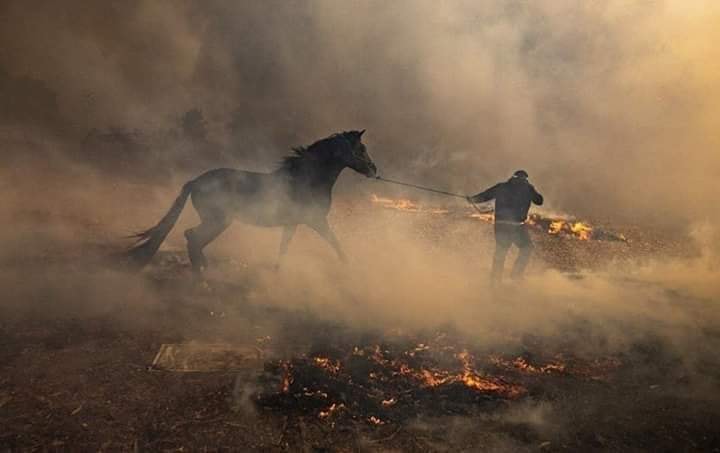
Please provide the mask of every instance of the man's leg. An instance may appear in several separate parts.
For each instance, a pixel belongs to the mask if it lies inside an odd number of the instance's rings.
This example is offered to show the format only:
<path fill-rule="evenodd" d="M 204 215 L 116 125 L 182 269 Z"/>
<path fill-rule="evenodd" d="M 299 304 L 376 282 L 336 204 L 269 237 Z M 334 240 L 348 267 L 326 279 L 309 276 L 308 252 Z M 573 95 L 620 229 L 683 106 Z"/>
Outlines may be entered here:
<path fill-rule="evenodd" d="M 528 230 L 526 225 L 517 226 L 514 236 L 513 241 L 519 249 L 519 253 L 511 274 L 511 278 L 514 280 L 519 280 L 523 278 L 525 269 L 527 266 L 533 250 L 533 245 L 529 235 Z"/>
<path fill-rule="evenodd" d="M 501 282 L 506 258 L 511 243 L 508 239 L 507 234 L 507 225 L 499 224 L 495 224 L 495 236 L 496 246 L 492 264 L 491 277 L 491 282 L 493 285 Z"/>

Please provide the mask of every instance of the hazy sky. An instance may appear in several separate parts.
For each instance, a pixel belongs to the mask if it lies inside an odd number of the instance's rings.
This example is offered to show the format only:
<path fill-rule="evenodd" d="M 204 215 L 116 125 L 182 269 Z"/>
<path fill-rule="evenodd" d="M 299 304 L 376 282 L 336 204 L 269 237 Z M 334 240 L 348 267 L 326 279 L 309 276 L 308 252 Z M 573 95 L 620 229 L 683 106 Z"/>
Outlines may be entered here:
<path fill-rule="evenodd" d="M 465 192 L 477 191 L 523 167 L 554 208 L 574 212 L 663 222 L 671 211 L 679 221 L 718 218 L 711 208 L 717 196 L 720 171 L 720 83 L 720 3 L 713 1 L 419 1 L 160 1 L 4 1 L 0 7 L 0 90 L 8 101 L 0 109 L 0 128 L 39 126 L 41 131 L 60 128 L 81 138 L 89 128 L 125 127 L 151 131 L 171 127 L 185 111 L 198 106 L 205 113 L 212 138 L 240 163 L 268 169 L 291 145 L 304 144 L 339 130 L 365 127 L 369 150 L 385 174 Z"/>

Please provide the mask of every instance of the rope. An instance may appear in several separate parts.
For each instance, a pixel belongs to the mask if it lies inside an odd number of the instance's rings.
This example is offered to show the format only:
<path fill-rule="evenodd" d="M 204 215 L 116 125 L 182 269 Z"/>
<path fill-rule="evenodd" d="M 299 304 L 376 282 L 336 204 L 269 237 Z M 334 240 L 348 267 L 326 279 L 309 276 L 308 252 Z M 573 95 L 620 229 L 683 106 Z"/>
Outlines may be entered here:
<path fill-rule="evenodd" d="M 394 184 L 406 186 L 415 188 L 427 191 L 441 194 L 455 197 L 467 199 L 467 196 L 455 193 L 440 190 L 436 189 L 403 182 L 398 181 L 384 178 L 379 176 L 378 175 L 375 179 L 386 182 Z"/>
<path fill-rule="evenodd" d="M 413 184 L 389 179 L 384 178 L 380 176 L 376 176 L 375 179 L 381 181 L 394 184 L 399 185 L 415 188 L 421 190 L 464 199 L 480 214 L 485 214 L 488 212 L 482 210 L 471 200 L 469 196 L 464 195 L 431 188 Z"/>

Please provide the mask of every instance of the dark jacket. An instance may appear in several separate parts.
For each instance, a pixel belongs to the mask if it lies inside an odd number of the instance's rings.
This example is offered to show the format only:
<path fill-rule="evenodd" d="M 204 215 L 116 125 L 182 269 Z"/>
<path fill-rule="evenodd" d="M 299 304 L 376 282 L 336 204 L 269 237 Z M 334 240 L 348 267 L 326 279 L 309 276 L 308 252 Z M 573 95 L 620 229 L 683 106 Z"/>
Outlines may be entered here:
<path fill-rule="evenodd" d="M 484 202 L 495 199 L 495 221 L 523 222 L 526 220 L 531 202 L 537 205 L 543 205 L 543 198 L 529 182 L 525 178 L 517 177 L 512 177 L 508 181 L 497 184 L 481 193 L 470 197 L 473 202 Z"/>

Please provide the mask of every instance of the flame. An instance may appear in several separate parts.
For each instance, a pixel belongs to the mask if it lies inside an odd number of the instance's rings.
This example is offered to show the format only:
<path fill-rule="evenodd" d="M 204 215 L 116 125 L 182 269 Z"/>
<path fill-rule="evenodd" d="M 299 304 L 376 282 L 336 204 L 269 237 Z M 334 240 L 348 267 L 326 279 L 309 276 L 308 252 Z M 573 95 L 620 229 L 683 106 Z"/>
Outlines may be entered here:
<path fill-rule="evenodd" d="M 548 234 L 553 235 L 573 237 L 580 240 L 588 240 L 592 238 L 594 227 L 586 222 L 554 217 L 547 217 L 536 214 L 531 214 L 526 221 L 527 225 L 546 231 Z M 372 193 L 371 198 L 372 203 L 378 204 L 387 209 L 393 209 L 406 212 L 412 212 L 438 214 L 447 214 L 451 212 L 448 209 L 433 207 L 422 206 L 407 199 L 395 199 L 380 197 Z M 467 217 L 489 223 L 494 222 L 494 215 L 493 211 L 483 212 L 472 211 Z M 625 236 L 605 232 L 605 236 L 617 240 L 626 241 Z"/>
<path fill-rule="evenodd" d="M 318 415 L 319 418 L 326 418 L 334 414 L 334 413 L 343 409 L 345 409 L 345 405 L 341 403 L 340 404 L 334 403 L 333 404 L 329 406 L 326 410 L 321 410 Z"/>
<path fill-rule="evenodd" d="M 389 407 L 394 405 L 397 403 L 397 399 L 393 397 L 393 398 L 386 399 L 381 401 L 382 406 L 387 407 Z"/>
<path fill-rule="evenodd" d="M 292 374 L 290 369 L 290 365 L 286 362 L 283 362 L 281 366 L 283 370 L 283 378 L 280 390 L 281 393 L 289 393 L 290 386 L 293 381 Z"/>
<path fill-rule="evenodd" d="M 532 374 L 561 373 L 566 372 L 566 367 L 563 363 L 557 362 L 553 362 L 540 366 L 531 365 L 524 357 L 518 357 L 511 361 L 497 357 L 492 357 L 491 360 L 496 365 L 505 368 L 513 368 L 528 373 Z"/>
<path fill-rule="evenodd" d="M 472 368 L 471 363 L 472 356 L 465 350 L 459 352 L 456 356 L 461 362 L 463 366 L 462 381 L 466 386 L 482 391 L 487 391 L 500 393 L 505 395 L 510 398 L 517 397 L 525 393 L 525 389 L 519 385 L 515 385 L 503 382 L 499 379 L 495 378 L 489 378 L 481 376 Z"/>
<path fill-rule="evenodd" d="M 394 199 L 379 197 L 373 193 L 370 200 L 374 203 L 379 204 L 385 208 L 409 212 L 420 212 L 434 214 L 446 214 L 450 212 L 447 209 L 439 208 L 425 208 L 407 199 Z"/>
<path fill-rule="evenodd" d="M 563 227 L 566 223 L 562 220 L 555 220 L 550 223 L 550 224 L 548 228 L 548 233 L 551 234 L 558 234 L 562 232 L 563 231 Z"/>
<path fill-rule="evenodd" d="M 437 387 L 457 382 L 461 382 L 468 387 L 479 391 L 499 393 L 511 398 L 519 396 L 526 392 L 522 386 L 505 383 L 500 379 L 481 376 L 478 372 L 473 369 L 470 363 L 471 356 L 466 350 L 456 354 L 463 367 L 463 371 L 457 374 L 453 374 L 445 370 L 430 370 L 422 367 L 419 371 L 413 370 L 405 364 L 400 364 L 398 375 L 409 375 L 418 380 L 424 387 Z"/>
<path fill-rule="evenodd" d="M 570 229 L 575 236 L 582 240 L 586 240 L 590 239 L 593 229 L 591 225 L 581 222 L 576 222 L 571 224 Z"/>
<path fill-rule="evenodd" d="M 501 379 L 482 376 L 479 372 L 475 371 L 471 364 L 472 356 L 465 350 L 454 355 L 462 364 L 462 372 L 453 372 L 442 369 L 414 368 L 401 360 L 389 360 L 385 358 L 379 344 L 371 348 L 361 349 L 356 346 L 353 350 L 353 355 L 366 355 L 378 364 L 391 369 L 394 376 L 406 376 L 416 380 L 423 386 L 432 388 L 459 382 L 470 388 L 480 391 L 497 393 L 512 398 L 517 397 L 525 393 L 525 389 L 521 386 L 507 383 Z M 416 347 L 403 353 L 405 356 L 414 357 L 419 353 L 429 350 L 430 346 L 420 342 Z M 395 403 L 396 399 L 383 400 L 383 405 L 390 405 Z M 369 372 L 369 378 L 374 380 L 378 378 L 377 372 Z"/>
<path fill-rule="evenodd" d="M 368 419 L 368 421 L 376 425 L 381 425 L 385 424 L 385 422 L 378 418 L 374 416 L 370 416 Z"/>
<path fill-rule="evenodd" d="M 340 370 L 340 365 L 339 361 L 334 362 L 330 359 L 325 357 L 314 357 L 314 361 L 317 366 L 325 369 L 331 372 L 337 374 Z"/>
<path fill-rule="evenodd" d="M 494 213 L 490 212 L 491 213 L 480 213 L 474 212 L 476 213 L 472 213 L 468 216 L 471 218 L 477 219 L 484 222 L 491 223 L 494 221 Z"/>
<path fill-rule="evenodd" d="M 561 234 L 571 236 L 581 240 L 587 240 L 591 239 L 593 228 L 590 224 L 580 221 L 570 221 L 562 219 L 554 219 L 549 224 L 547 232 L 552 235 L 559 235 Z"/>

